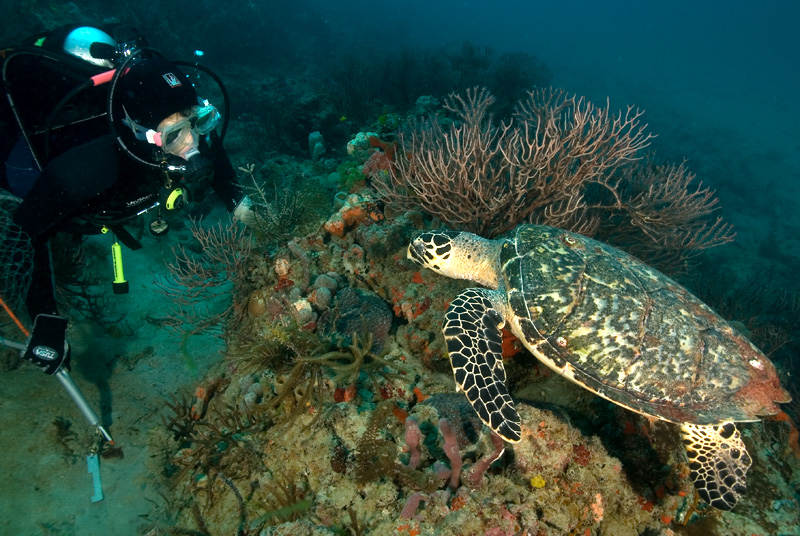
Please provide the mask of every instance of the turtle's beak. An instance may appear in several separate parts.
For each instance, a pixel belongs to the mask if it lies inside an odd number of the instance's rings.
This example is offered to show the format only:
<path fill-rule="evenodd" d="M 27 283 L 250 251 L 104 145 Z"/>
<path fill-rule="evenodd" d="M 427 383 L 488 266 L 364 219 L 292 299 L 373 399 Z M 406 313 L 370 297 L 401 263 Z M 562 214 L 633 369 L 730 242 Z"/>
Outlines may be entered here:
<path fill-rule="evenodd" d="M 409 246 L 407 252 L 407 258 L 419 264 L 424 266 L 426 264 L 424 254 L 426 249 L 423 243 L 419 240 L 413 240 Z"/>

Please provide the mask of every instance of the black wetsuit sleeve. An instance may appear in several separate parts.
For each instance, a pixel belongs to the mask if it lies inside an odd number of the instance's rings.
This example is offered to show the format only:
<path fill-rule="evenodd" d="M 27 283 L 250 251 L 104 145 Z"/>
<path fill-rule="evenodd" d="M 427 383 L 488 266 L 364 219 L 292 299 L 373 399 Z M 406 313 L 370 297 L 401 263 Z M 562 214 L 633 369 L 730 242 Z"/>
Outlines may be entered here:
<path fill-rule="evenodd" d="M 219 139 L 216 136 L 212 141 L 210 148 L 210 153 L 214 168 L 214 177 L 211 185 L 215 192 L 224 203 L 228 211 L 231 212 L 235 209 L 244 196 L 242 189 L 237 180 L 235 171 L 225 149 Z"/>
<path fill-rule="evenodd" d="M 61 222 L 80 209 L 91 199 L 114 185 L 119 175 L 119 162 L 112 136 L 104 136 L 66 152 L 52 160 L 44 169 L 29 193 L 25 197 L 14 217 L 14 221 L 33 238 L 40 238 L 52 231 Z"/>
<path fill-rule="evenodd" d="M 55 158 L 44 169 L 31 190 L 26 196 L 14 215 L 14 221 L 30 236 L 34 250 L 33 261 L 33 270 L 30 289 L 26 298 L 26 305 L 31 318 L 42 313 L 57 314 L 51 257 L 47 241 L 60 223 L 83 207 L 87 201 L 114 185 L 119 175 L 118 158 L 112 136 L 105 136 L 77 147 Z"/>
<path fill-rule="evenodd" d="M 53 276 L 52 261 L 49 245 L 45 239 L 32 239 L 33 253 L 33 263 L 30 286 L 25 301 L 26 307 L 31 320 L 40 314 L 58 314 L 57 305 L 55 297 L 55 285 Z"/>

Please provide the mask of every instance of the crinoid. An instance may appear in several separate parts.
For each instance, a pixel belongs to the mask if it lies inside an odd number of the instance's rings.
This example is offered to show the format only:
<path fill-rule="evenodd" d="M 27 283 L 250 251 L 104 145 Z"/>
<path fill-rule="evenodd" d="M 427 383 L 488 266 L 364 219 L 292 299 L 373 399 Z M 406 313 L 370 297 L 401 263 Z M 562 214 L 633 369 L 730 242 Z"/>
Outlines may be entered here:
<path fill-rule="evenodd" d="M 206 418 L 196 423 L 184 442 L 185 447 L 180 450 L 175 458 L 175 463 L 182 468 L 174 479 L 175 484 L 187 473 L 193 474 L 192 483 L 197 484 L 204 481 L 206 489 L 210 489 L 214 481 L 222 473 L 233 479 L 247 478 L 255 472 L 264 470 L 264 464 L 258 449 L 254 444 L 253 434 L 258 432 L 257 421 L 250 416 L 244 415 L 236 408 L 226 404 L 221 411 L 213 406 Z"/>
<path fill-rule="evenodd" d="M 184 393 L 179 396 L 171 395 L 172 403 L 166 401 L 165 406 L 171 410 L 172 414 L 168 419 L 162 413 L 161 417 L 164 427 L 173 434 L 174 439 L 180 443 L 190 438 L 196 422 L 192 415 L 191 403 Z"/>

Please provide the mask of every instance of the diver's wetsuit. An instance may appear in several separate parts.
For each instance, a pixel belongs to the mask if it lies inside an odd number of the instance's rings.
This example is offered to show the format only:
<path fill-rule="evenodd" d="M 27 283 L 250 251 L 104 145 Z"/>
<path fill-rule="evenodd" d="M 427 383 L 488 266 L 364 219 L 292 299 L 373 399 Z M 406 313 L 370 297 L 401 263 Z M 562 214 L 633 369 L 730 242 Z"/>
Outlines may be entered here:
<path fill-rule="evenodd" d="M 98 226 L 80 222 L 80 216 L 94 214 L 99 210 L 118 209 L 133 214 L 153 205 L 164 182 L 159 171 L 141 165 L 132 160 L 119 149 L 111 136 L 106 135 L 64 153 L 49 163 L 24 198 L 13 219 L 31 238 L 34 248 L 34 272 L 26 303 L 31 319 L 41 313 L 57 314 L 47 240 L 58 231 L 82 234 L 94 234 L 99 230 Z M 211 186 L 231 212 L 242 198 L 231 163 L 220 143 L 213 143 L 208 152 L 215 167 Z"/>
<path fill-rule="evenodd" d="M 52 133 L 50 151 L 41 171 L 30 189 L 22 188 L 13 179 L 16 171 L 3 165 L 0 171 L 0 186 L 23 198 L 13 220 L 31 237 L 34 248 L 34 264 L 33 277 L 26 301 L 27 309 L 32 318 L 41 313 L 57 314 L 48 241 L 56 232 L 96 234 L 101 227 L 93 217 L 100 213 L 134 217 L 140 211 L 153 205 L 165 183 L 164 172 L 136 161 L 121 148 L 110 131 L 104 111 L 106 88 L 101 87 L 81 94 L 75 109 L 89 109 L 96 104 L 93 118 L 76 122 Z M 18 114 L 39 130 L 46 117 L 39 109 L 51 110 L 54 103 L 48 92 L 55 93 L 46 75 L 29 76 L 39 68 L 45 69 L 55 66 L 63 70 L 50 69 L 54 83 L 64 82 L 63 68 L 75 66 L 80 69 L 85 68 L 73 59 L 65 60 L 64 64 L 37 57 L 35 53 L 19 60 L 24 65 L 18 78 L 24 78 L 24 91 L 17 91 L 15 102 Z M 218 137 L 213 133 L 208 144 L 205 140 L 200 143 L 200 153 L 212 163 L 214 172 L 209 184 L 232 212 L 244 196 L 235 178 L 235 171 Z M 15 146 L 19 149 L 21 133 L 7 100 L 3 97 L 0 108 L 0 162 L 6 162 Z M 137 156 L 151 157 L 154 147 L 127 139 L 129 146 L 137 145 Z M 100 71 L 91 65 L 87 70 L 89 77 Z M 36 154 L 42 154 L 40 139 Z M 181 178 L 173 175 L 176 182 Z M 131 132 L 122 132 L 129 137 Z"/>

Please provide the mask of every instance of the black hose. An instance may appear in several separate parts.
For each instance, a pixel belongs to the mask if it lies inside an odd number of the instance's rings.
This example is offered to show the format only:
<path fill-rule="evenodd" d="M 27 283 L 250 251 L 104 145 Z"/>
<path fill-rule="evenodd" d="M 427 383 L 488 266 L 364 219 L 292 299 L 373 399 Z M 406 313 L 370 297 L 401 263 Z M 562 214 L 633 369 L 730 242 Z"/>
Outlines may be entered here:
<path fill-rule="evenodd" d="M 15 58 L 27 55 L 48 59 L 56 63 L 61 68 L 65 76 L 74 76 L 76 72 L 84 72 L 87 79 L 99 72 L 94 69 L 87 69 L 85 63 L 81 60 L 74 59 L 39 47 L 23 47 L 14 50 L 6 57 L 3 63 L 2 74 L 3 84 L 10 107 L 20 129 L 22 135 L 30 149 L 37 167 L 43 169 L 49 148 L 49 133 L 56 114 L 51 113 L 47 121 L 48 126 L 45 132 L 45 154 L 40 156 L 35 154 L 31 140 L 31 134 L 22 119 L 17 108 L 15 97 L 8 79 L 8 71 Z M 70 98 L 85 89 L 83 82 L 70 92 Z M 62 99 L 56 107 L 62 107 L 68 99 Z"/>
<path fill-rule="evenodd" d="M 57 117 L 60 113 L 62 109 L 70 100 L 83 91 L 94 86 L 93 80 L 89 79 L 73 89 L 64 96 L 56 105 L 46 121 L 44 136 L 44 158 L 49 161 L 51 131 Z"/>
<path fill-rule="evenodd" d="M 119 134 L 115 121 L 113 106 L 116 86 L 120 78 L 126 71 L 130 63 L 144 51 L 150 51 L 162 55 L 152 48 L 141 48 L 136 50 L 126 58 L 116 70 L 110 84 L 107 102 L 107 112 L 110 132 L 121 148 L 133 159 L 146 166 L 158 169 L 162 167 L 160 163 L 151 162 L 136 155 L 125 143 Z"/>

